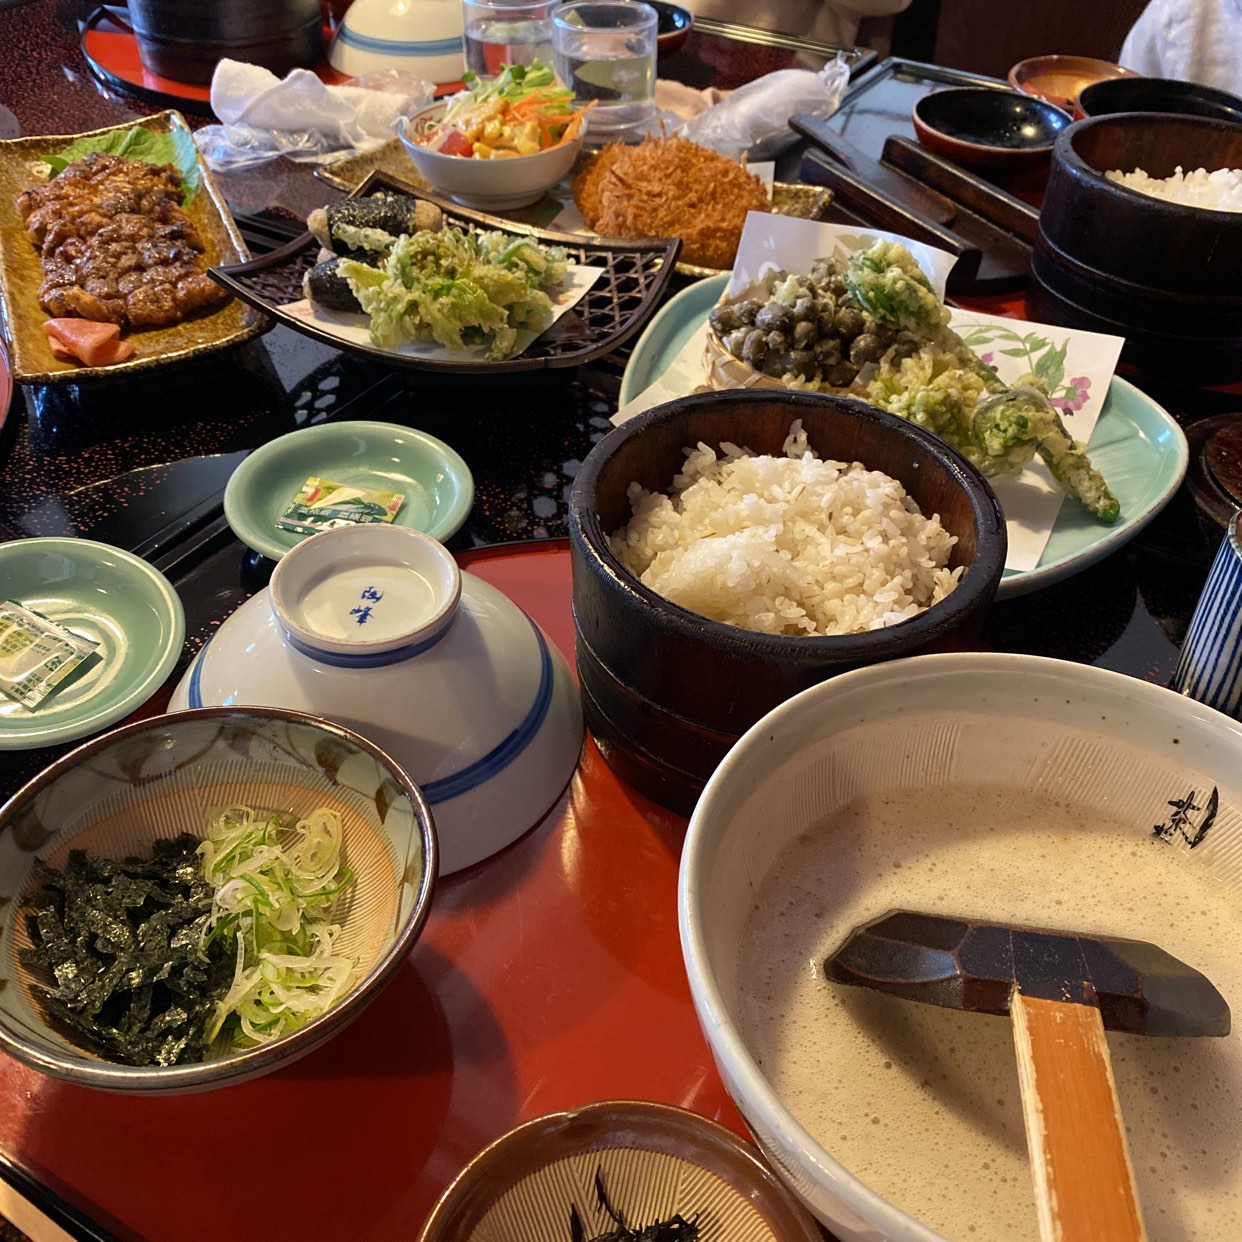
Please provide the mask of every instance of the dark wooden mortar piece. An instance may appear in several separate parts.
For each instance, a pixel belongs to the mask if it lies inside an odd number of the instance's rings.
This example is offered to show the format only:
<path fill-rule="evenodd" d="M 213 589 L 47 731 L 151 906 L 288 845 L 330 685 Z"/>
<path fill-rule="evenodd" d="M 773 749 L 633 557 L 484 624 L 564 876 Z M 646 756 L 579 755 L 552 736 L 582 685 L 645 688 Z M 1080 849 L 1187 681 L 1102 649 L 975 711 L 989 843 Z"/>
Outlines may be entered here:
<path fill-rule="evenodd" d="M 859 401 L 826 395 L 776 391 L 737 390 L 691 395 L 650 410 L 609 433 L 589 454 L 574 483 L 569 512 L 577 665 L 586 721 L 607 761 L 633 786 L 667 807 L 688 815 L 710 774 L 740 735 L 777 704 L 836 673 L 885 660 L 934 650 L 961 649 L 976 637 L 1003 571 L 1007 545 L 1004 517 L 991 487 L 973 467 L 931 432 Z M 607 537 L 630 521 L 629 483 L 667 493 L 686 459 L 684 450 L 702 441 L 715 448 L 727 440 L 762 454 L 779 455 L 794 420 L 801 419 L 810 445 L 820 457 L 861 462 L 900 480 L 925 514 L 938 513 L 945 528 L 959 538 L 949 564 L 968 566 L 962 580 L 950 597 L 915 618 L 881 630 L 836 637 L 801 637 L 753 633 L 688 612 L 642 585 L 611 552 Z"/>
<path fill-rule="evenodd" d="M 1046 1242 L 1139 1242 L 1145 1235 L 1104 1033 L 1105 1029 L 1152 1036 L 1224 1036 L 1230 1032 L 1230 1008 L 1215 986 L 1201 973 L 1150 943 L 896 910 L 855 930 L 823 966 L 825 978 L 923 1003 L 987 1014 L 1011 1015 L 1041 1233 Z"/>

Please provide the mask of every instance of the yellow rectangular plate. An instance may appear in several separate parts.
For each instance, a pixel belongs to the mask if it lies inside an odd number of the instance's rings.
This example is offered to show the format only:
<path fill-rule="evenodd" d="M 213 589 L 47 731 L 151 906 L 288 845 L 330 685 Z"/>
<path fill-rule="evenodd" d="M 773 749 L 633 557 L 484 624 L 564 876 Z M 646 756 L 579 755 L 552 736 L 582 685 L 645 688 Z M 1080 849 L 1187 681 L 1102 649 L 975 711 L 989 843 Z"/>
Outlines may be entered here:
<path fill-rule="evenodd" d="M 0 307 L 8 336 L 14 381 L 21 383 L 53 383 L 127 374 L 224 348 L 258 335 L 269 325 L 258 311 L 234 297 L 210 314 L 193 316 L 168 328 L 129 331 L 124 335 L 135 344 L 135 352 L 127 361 L 104 367 L 91 367 L 55 358 L 41 325 L 50 317 L 37 298 L 44 275 L 38 250 L 27 234 L 14 202 L 20 191 L 43 183 L 33 168 L 44 156 L 59 152 L 84 134 L 34 136 L 0 142 Z M 217 264 L 243 262 L 250 256 L 222 195 L 204 166 L 201 189 L 185 210 L 206 242 L 203 270 Z M 189 127 L 176 111 L 167 111 L 132 122 L 97 130 L 90 134 L 125 131 L 136 125 L 161 133 Z"/>

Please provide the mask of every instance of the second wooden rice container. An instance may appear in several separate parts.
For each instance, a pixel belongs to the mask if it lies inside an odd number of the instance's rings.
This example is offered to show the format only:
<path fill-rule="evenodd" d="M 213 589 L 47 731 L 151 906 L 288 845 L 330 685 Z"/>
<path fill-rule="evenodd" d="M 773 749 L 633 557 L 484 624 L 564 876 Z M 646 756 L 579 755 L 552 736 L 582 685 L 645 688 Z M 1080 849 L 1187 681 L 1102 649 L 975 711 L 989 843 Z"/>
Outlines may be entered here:
<path fill-rule="evenodd" d="M 1123 358 L 1145 372 L 1198 384 L 1236 382 L 1242 371 L 1242 211 L 1210 209 L 1161 199 L 1108 179 L 1108 171 L 1143 172 L 1155 179 L 1170 178 L 1179 167 L 1185 174 L 1242 168 L 1242 125 L 1212 118 L 1161 113 L 1126 113 L 1088 118 L 1070 125 L 1056 140 L 1033 253 L 1028 303 L 1032 318 L 1125 337 Z"/>

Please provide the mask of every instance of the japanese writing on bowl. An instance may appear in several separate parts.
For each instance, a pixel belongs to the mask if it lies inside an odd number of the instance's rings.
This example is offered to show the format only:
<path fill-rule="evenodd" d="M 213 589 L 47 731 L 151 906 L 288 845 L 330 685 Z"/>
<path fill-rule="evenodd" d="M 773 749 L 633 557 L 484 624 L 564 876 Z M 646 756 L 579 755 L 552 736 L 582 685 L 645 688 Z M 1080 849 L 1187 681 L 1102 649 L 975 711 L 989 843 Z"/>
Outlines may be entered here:
<path fill-rule="evenodd" d="M 357 625 L 363 625 L 371 618 L 374 604 L 383 598 L 383 593 L 372 587 L 367 587 L 362 590 L 359 597 L 362 603 L 352 608 L 349 615 L 355 617 Z"/>

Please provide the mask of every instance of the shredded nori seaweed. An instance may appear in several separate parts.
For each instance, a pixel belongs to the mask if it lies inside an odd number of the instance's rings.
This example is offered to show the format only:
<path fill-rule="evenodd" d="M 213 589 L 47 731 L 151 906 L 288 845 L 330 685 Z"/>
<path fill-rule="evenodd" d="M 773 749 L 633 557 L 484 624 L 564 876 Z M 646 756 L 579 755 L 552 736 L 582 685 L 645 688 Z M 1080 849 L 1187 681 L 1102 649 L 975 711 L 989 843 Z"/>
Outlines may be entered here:
<path fill-rule="evenodd" d="M 207 1050 L 202 1037 L 216 1001 L 227 991 L 234 968 L 232 949 L 219 938 L 206 948 L 202 941 L 212 913 L 213 888 L 203 875 L 196 837 L 184 834 L 173 840 L 155 840 L 151 860 L 89 858 L 83 850 L 71 850 L 63 873 L 37 860 L 34 874 L 39 886 L 22 900 L 33 948 L 21 951 L 23 963 L 52 971 L 58 984 L 54 989 L 33 987 L 34 996 L 50 1021 L 70 1029 L 92 1049 L 109 1059 L 136 1065 L 169 1065 L 203 1058 Z"/>

